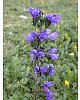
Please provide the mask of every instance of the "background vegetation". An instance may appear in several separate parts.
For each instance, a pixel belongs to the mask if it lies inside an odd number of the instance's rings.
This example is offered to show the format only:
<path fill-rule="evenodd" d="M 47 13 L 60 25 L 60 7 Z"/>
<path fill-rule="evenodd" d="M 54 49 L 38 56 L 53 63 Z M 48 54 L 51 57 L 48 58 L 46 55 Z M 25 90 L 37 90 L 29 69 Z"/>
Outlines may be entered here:
<path fill-rule="evenodd" d="M 35 100 L 31 98 L 30 92 L 29 94 L 28 90 L 30 89 L 30 85 L 28 75 L 30 72 L 29 61 L 29 57 L 28 53 L 30 49 L 30 47 L 28 43 L 26 43 L 25 38 L 25 34 L 27 34 L 31 32 L 36 29 L 30 24 L 32 24 L 31 20 L 31 16 L 26 12 L 24 12 L 24 9 L 30 7 L 30 6 L 34 7 L 38 7 L 41 8 L 44 13 L 56 13 L 60 15 L 61 17 L 61 23 L 55 26 L 56 27 L 51 27 L 52 30 L 56 29 L 59 34 L 59 37 L 56 43 L 56 44 L 59 49 L 59 58 L 57 62 L 56 60 L 54 65 L 56 69 L 56 73 L 51 79 L 54 83 L 53 87 L 53 91 L 55 95 L 54 100 L 77 100 L 77 81 L 78 83 L 77 74 L 78 74 L 77 69 L 77 57 L 78 59 L 77 52 L 77 44 L 78 40 L 77 36 L 77 0 L 4 0 L 4 100 Z M 27 17 L 27 19 L 21 18 L 21 15 L 23 15 Z M 44 44 L 46 45 L 47 48 L 48 46 L 48 44 Z M 53 46 L 53 44 L 50 45 Z M 64 81 L 68 80 L 67 81 L 67 82 Z"/>

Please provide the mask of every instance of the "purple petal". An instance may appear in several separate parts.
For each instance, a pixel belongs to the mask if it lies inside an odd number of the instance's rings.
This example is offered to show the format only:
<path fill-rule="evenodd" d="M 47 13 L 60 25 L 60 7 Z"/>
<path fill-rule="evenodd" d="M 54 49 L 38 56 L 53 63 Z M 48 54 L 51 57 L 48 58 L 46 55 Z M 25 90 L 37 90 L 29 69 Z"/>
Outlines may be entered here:
<path fill-rule="evenodd" d="M 37 18 L 40 14 L 40 10 L 36 9 L 34 9 L 31 14 L 33 18 Z"/>
<path fill-rule="evenodd" d="M 48 36 L 46 32 L 41 32 L 39 36 L 39 38 L 41 42 L 45 40 L 46 38 L 47 40 L 47 36 Z"/>
<path fill-rule="evenodd" d="M 48 53 L 48 54 L 52 54 L 57 52 L 58 49 L 57 48 L 53 48 L 49 50 Z"/>
<path fill-rule="evenodd" d="M 53 15 L 51 14 L 47 14 L 46 16 L 47 20 L 51 21 L 53 17 Z"/>
<path fill-rule="evenodd" d="M 50 56 L 52 60 L 58 59 L 59 54 L 49 54 L 49 56 Z"/>
<path fill-rule="evenodd" d="M 44 52 L 42 51 L 38 51 L 37 56 L 40 60 L 42 57 L 44 57 Z"/>
<path fill-rule="evenodd" d="M 50 40 L 54 40 L 53 41 L 57 39 L 58 35 L 58 33 L 56 32 L 53 33 L 48 36 L 49 41 Z"/>
<path fill-rule="evenodd" d="M 32 32 L 31 34 L 33 38 L 36 38 L 37 37 L 37 33 L 36 32 Z"/>
<path fill-rule="evenodd" d="M 46 100 L 53 100 L 53 93 L 50 92 L 46 94 Z"/>
<path fill-rule="evenodd" d="M 46 17 L 46 19 L 50 21 L 53 26 L 55 23 L 59 23 L 61 19 L 62 18 L 58 15 L 54 14 L 55 15 L 51 14 L 47 14 Z"/>
<path fill-rule="evenodd" d="M 35 68 L 34 66 L 34 72 L 37 73 L 42 73 L 47 72 L 47 68 L 45 67 L 40 67 L 36 66 Z"/>
<path fill-rule="evenodd" d="M 59 23 L 61 19 L 62 18 L 58 15 L 53 15 L 52 22 Z"/>
<path fill-rule="evenodd" d="M 32 8 L 31 6 L 28 10 L 28 11 L 32 16 L 34 19 L 40 16 L 41 12 L 41 10 L 37 8 Z"/>
<path fill-rule="evenodd" d="M 40 72 L 42 73 L 47 72 L 47 68 L 45 67 L 40 67 Z"/>
<path fill-rule="evenodd" d="M 51 76 L 54 75 L 54 70 L 51 70 L 47 73 Z"/>
<path fill-rule="evenodd" d="M 32 53 L 35 57 L 37 53 L 37 52 L 36 48 L 35 50 L 34 48 L 32 51 L 31 49 L 31 55 Z"/>
<path fill-rule="evenodd" d="M 43 82 L 45 83 L 41 85 L 44 86 L 48 86 L 46 87 L 51 86 L 52 86 L 52 82 Z"/>
<path fill-rule="evenodd" d="M 44 86 L 43 89 L 44 94 L 45 93 L 49 93 L 50 91 L 48 87 Z"/>
<path fill-rule="evenodd" d="M 29 35 L 26 35 L 26 41 L 29 42 L 33 42 L 34 40 L 34 39 L 31 34 L 27 34 Z"/>
<path fill-rule="evenodd" d="M 39 72 L 39 67 L 37 65 L 35 68 L 34 66 L 34 71 L 35 73 Z"/>

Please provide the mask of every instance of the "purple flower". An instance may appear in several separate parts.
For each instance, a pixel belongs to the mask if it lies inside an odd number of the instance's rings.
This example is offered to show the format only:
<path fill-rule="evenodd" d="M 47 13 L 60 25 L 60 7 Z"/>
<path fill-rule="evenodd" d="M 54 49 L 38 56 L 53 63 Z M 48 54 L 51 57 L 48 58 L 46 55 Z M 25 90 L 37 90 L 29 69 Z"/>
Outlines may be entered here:
<path fill-rule="evenodd" d="M 50 92 L 46 94 L 46 100 L 53 100 L 53 94 Z"/>
<path fill-rule="evenodd" d="M 46 86 L 43 87 L 43 92 L 47 94 L 48 93 L 50 92 L 49 88 Z"/>
<path fill-rule="evenodd" d="M 43 92 L 45 93 L 46 99 L 47 100 L 52 100 L 53 95 L 50 91 L 48 87 L 53 85 L 52 84 L 51 82 L 44 82 L 44 84 L 42 84 L 43 88 Z"/>
<path fill-rule="evenodd" d="M 36 57 L 40 59 L 45 56 L 43 51 L 37 51 L 36 49 L 32 49 L 34 50 L 31 50 L 30 55 L 32 58 L 36 58 Z"/>
<path fill-rule="evenodd" d="M 34 19 L 35 19 L 41 15 L 41 10 L 37 8 L 31 8 L 31 6 L 28 10 L 28 11 L 32 16 Z"/>
<path fill-rule="evenodd" d="M 37 33 L 35 32 L 30 33 L 32 34 L 27 34 L 26 37 L 26 41 L 30 43 L 33 42 L 34 42 L 35 38 L 37 37 Z"/>
<path fill-rule="evenodd" d="M 47 72 L 47 68 L 45 67 L 40 67 L 40 69 L 39 69 L 41 73 L 43 73 Z"/>
<path fill-rule="evenodd" d="M 54 14 L 47 14 L 46 17 L 47 20 L 52 21 L 53 15 Z"/>
<path fill-rule="evenodd" d="M 56 24 L 54 23 L 59 23 L 61 18 L 59 15 L 53 14 L 55 15 L 51 14 L 47 14 L 46 17 L 47 20 L 51 22 L 52 25 Z"/>
<path fill-rule="evenodd" d="M 29 35 L 26 35 L 26 41 L 29 42 L 33 42 L 34 40 L 34 39 L 31 34 L 27 34 Z"/>
<path fill-rule="evenodd" d="M 49 81 L 45 82 L 40 86 L 44 86 L 43 87 L 45 86 L 50 87 L 48 86 L 52 86 L 52 82 L 47 82 Z"/>
<path fill-rule="evenodd" d="M 35 74 L 39 72 L 39 67 L 37 66 L 35 67 L 34 68 L 34 72 Z"/>
<path fill-rule="evenodd" d="M 41 42 L 48 38 L 48 36 L 51 32 L 51 29 L 47 28 L 46 31 L 41 32 L 39 36 L 39 38 Z"/>
<path fill-rule="evenodd" d="M 54 69 L 53 71 L 54 66 L 51 64 L 48 65 L 44 67 L 37 67 L 39 66 L 34 67 L 34 72 L 37 73 L 42 73 L 47 74 L 51 76 L 54 74 Z"/>
<path fill-rule="evenodd" d="M 56 53 L 58 49 L 57 48 L 53 48 L 48 51 L 49 54 Z"/>
<path fill-rule="evenodd" d="M 46 29 L 46 31 L 40 33 L 39 38 L 42 43 L 45 39 L 53 40 L 53 41 L 57 39 L 58 36 L 58 33 L 57 32 L 51 33 L 51 30 L 50 29 Z M 51 33 L 51 34 L 50 34 Z"/>
<path fill-rule="evenodd" d="M 31 49 L 31 55 L 32 53 L 35 57 L 37 53 L 37 52 L 36 48 L 35 50 L 34 48 L 32 51 Z"/>
<path fill-rule="evenodd" d="M 36 32 L 32 32 L 31 34 L 33 38 L 36 38 L 38 36 Z"/>
<path fill-rule="evenodd" d="M 55 14 L 56 15 L 53 15 L 51 22 L 52 25 L 56 24 L 54 23 L 59 23 L 61 18 L 60 16 Z"/>
<path fill-rule="evenodd" d="M 38 51 L 36 55 L 39 59 L 40 59 L 45 56 L 43 51 Z"/>
<path fill-rule="evenodd" d="M 49 55 L 52 60 L 58 59 L 59 54 L 49 54 Z"/>
<path fill-rule="evenodd" d="M 41 42 L 45 40 L 45 38 L 46 40 L 48 35 L 47 32 L 41 32 L 39 36 L 39 38 Z"/>
<path fill-rule="evenodd" d="M 47 72 L 47 68 L 45 67 L 40 67 L 36 66 L 35 68 L 34 66 L 34 71 L 35 75 L 37 73 L 42 73 Z"/>
<path fill-rule="evenodd" d="M 58 35 L 58 33 L 56 32 L 53 33 L 48 36 L 49 41 L 50 40 L 54 40 L 53 41 L 57 39 Z"/>
<path fill-rule="evenodd" d="M 50 49 L 48 52 L 49 57 L 53 60 L 58 59 L 58 56 L 60 55 L 56 54 L 54 53 L 56 53 L 58 49 L 56 48 L 52 48 L 54 49 Z"/>

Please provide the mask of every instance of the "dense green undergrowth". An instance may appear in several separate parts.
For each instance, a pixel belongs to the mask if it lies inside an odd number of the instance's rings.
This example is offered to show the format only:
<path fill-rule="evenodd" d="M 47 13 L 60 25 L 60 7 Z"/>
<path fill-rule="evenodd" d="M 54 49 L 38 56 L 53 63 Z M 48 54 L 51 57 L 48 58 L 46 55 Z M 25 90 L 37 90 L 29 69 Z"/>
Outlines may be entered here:
<path fill-rule="evenodd" d="M 43 13 L 56 13 L 60 15 L 61 17 L 61 22 L 60 24 L 55 26 L 55 28 L 59 34 L 58 40 L 56 42 L 57 46 L 59 49 L 59 59 L 56 61 L 52 63 L 56 65 L 55 67 L 56 69 L 56 74 L 50 79 L 54 81 L 54 84 L 52 88 L 52 89 L 54 92 L 55 97 L 54 100 L 77 100 L 77 94 L 78 80 L 77 73 L 78 75 L 77 68 L 78 65 L 77 60 L 78 59 L 77 52 L 77 44 L 78 40 L 77 36 L 77 0 L 34 0 L 4 0 L 4 100 L 35 100 L 30 94 L 30 84 L 32 84 L 32 81 L 29 80 L 28 75 L 30 72 L 29 59 L 29 53 L 30 47 L 28 43 L 26 43 L 25 38 L 25 34 L 32 32 L 32 31 L 36 29 L 31 25 L 31 16 L 27 13 L 24 12 L 24 9 L 29 7 L 29 6 L 42 8 L 41 9 L 45 12 Z M 20 16 L 22 15 L 27 16 L 27 19 L 22 19 Z M 48 48 L 48 45 L 50 44 L 45 44 L 46 48 Z M 53 47 L 54 47 L 53 43 L 51 44 L 50 42 L 52 48 Z M 54 30 L 54 27 L 51 26 L 51 29 Z"/>

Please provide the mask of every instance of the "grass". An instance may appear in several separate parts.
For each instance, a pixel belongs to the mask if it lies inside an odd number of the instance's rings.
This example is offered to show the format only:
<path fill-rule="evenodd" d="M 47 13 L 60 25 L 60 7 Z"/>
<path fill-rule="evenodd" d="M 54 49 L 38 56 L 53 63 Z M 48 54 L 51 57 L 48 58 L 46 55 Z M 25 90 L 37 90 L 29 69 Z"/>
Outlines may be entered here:
<path fill-rule="evenodd" d="M 34 0 L 4 0 L 4 44 L 4 100 L 33 100 L 30 98 L 30 94 L 27 92 L 28 86 L 27 88 L 26 84 L 28 81 L 27 75 L 28 75 L 30 69 L 28 65 L 29 61 L 29 57 L 28 53 L 30 49 L 30 48 L 29 44 L 26 43 L 25 38 L 25 34 L 27 34 L 36 29 L 32 26 L 31 17 L 27 12 L 24 12 L 24 9 L 29 7 L 30 6 L 37 7 L 41 8 L 44 13 L 56 13 L 60 15 L 61 17 L 61 23 L 55 27 L 59 34 L 59 38 L 56 43 L 59 48 L 59 56 L 60 54 L 59 60 L 55 62 L 56 64 L 55 66 L 57 70 L 57 73 L 52 79 L 54 82 L 53 90 L 55 91 L 55 96 L 54 100 L 77 100 L 77 80 L 78 82 L 77 75 L 77 57 L 77 40 L 78 42 L 77 33 L 77 16 L 78 18 L 77 11 L 77 0 Z M 70 84 L 70 87 L 65 86 L 64 81 L 67 80 L 68 80 Z M 24 15 L 27 16 L 27 19 L 22 19 L 21 20 L 20 15 Z M 51 27 L 52 30 L 55 30 L 53 29 L 55 28 Z"/>

